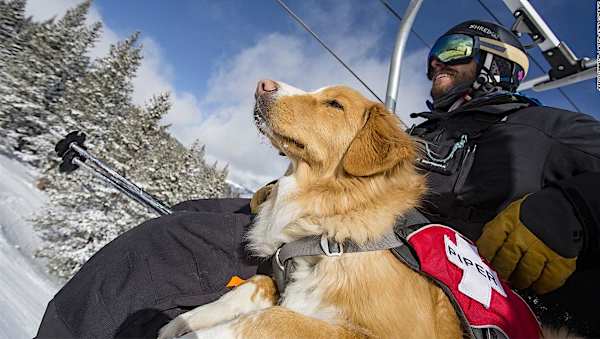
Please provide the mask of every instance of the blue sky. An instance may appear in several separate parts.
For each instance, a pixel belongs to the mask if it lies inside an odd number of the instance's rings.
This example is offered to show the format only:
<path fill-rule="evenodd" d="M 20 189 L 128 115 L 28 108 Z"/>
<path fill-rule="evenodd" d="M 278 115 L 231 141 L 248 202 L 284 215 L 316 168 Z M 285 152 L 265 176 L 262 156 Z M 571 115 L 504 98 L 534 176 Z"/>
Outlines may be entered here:
<path fill-rule="evenodd" d="M 272 0 L 236 1 L 177 0 L 173 1 L 149 0 L 95 0 L 90 19 L 103 21 L 106 33 L 94 54 L 103 55 L 109 43 L 123 38 L 135 31 L 141 31 L 146 57 L 136 84 L 135 100 L 140 103 L 158 91 L 171 91 L 175 104 L 173 111 L 166 120 L 173 125 L 171 132 L 187 145 L 196 138 L 207 145 L 207 151 L 211 158 L 230 165 L 232 178 L 253 188 L 280 175 L 285 165 L 255 132 L 250 119 L 254 85 L 260 78 L 276 78 L 306 90 L 342 82 L 367 93 L 359 84 Z M 286 0 L 287 4 L 301 17 L 383 98 L 385 94 L 388 67 L 398 22 L 378 0 Z M 567 43 L 577 56 L 596 57 L 595 0 L 530 0 L 559 38 Z M 430 44 L 453 24 L 469 19 L 493 20 L 475 0 L 425 0 L 413 28 Z M 411 111 L 424 110 L 429 88 L 424 72 L 427 47 L 412 35 L 409 40 L 397 112 L 404 120 Z M 593 79 L 563 89 L 583 112 L 600 117 L 600 94 Z M 75 0 L 29 0 L 29 11 L 36 17 L 58 14 L 79 1 Z M 528 92 L 524 93 L 539 98 L 545 105 L 574 109 L 555 89 L 544 93 Z M 512 16 L 501 0 L 482 0 L 504 24 L 513 24 Z M 388 1 L 402 15 L 409 0 Z M 547 63 L 535 49 L 532 54 L 546 69 Z M 543 74 L 532 64 L 528 78 Z"/>
<path fill-rule="evenodd" d="M 254 44 L 260 37 L 273 32 L 306 35 L 307 44 L 317 44 L 272 0 L 244 1 L 202 1 L 189 0 L 167 1 L 145 1 L 142 7 L 139 1 L 97 0 L 96 5 L 103 15 L 107 24 L 121 34 L 138 30 L 159 42 L 166 58 L 174 67 L 177 88 L 197 92 L 205 92 L 210 71 L 224 58 Z M 576 55 L 595 57 L 595 1 L 539 0 L 531 2 L 554 30 L 558 38 L 567 42 Z M 476 0 L 457 0 L 451 1 L 425 0 L 414 29 L 430 44 L 443 32 L 455 23 L 472 18 L 492 20 Z M 359 31 L 364 25 L 372 25 L 371 19 L 383 20 L 384 38 L 378 52 L 381 57 L 390 55 L 398 23 L 377 0 L 345 0 L 359 13 L 365 14 L 354 22 L 355 30 Z M 288 5 L 311 25 L 324 26 L 329 23 L 335 28 L 337 7 L 341 0 L 324 1 L 287 1 Z M 596 112 L 600 102 L 600 96 L 592 79 L 583 84 L 564 88 L 565 92 L 573 99 L 581 110 L 600 117 L 600 112 Z M 483 1 L 505 25 L 512 23 L 512 16 L 502 2 L 497 0 Z M 573 109 L 556 90 L 541 94 L 531 93 L 550 105 Z M 401 15 L 409 1 L 389 1 Z M 425 47 L 423 43 L 412 37 L 408 46 L 409 51 Z M 533 55 L 543 66 L 547 66 L 541 55 L 535 49 Z M 541 71 L 533 64 L 530 76 L 541 75 Z M 327 32 L 318 32 L 326 36 Z"/>

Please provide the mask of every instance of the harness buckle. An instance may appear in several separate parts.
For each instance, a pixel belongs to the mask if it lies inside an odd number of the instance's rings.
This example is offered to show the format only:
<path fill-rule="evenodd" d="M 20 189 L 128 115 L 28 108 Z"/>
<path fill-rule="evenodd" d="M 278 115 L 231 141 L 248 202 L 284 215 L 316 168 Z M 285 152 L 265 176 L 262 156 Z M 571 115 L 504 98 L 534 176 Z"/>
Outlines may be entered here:
<path fill-rule="evenodd" d="M 337 250 L 333 252 L 331 251 L 330 244 L 328 237 L 324 234 L 322 234 L 320 242 L 320 246 L 326 256 L 330 257 L 334 257 L 341 256 L 344 252 L 343 246 L 342 243 L 333 242 L 337 246 Z"/>
<path fill-rule="evenodd" d="M 277 264 L 279 268 L 283 271 L 285 271 L 285 267 L 284 266 L 281 262 L 279 256 L 280 252 L 282 247 L 279 247 L 276 252 L 275 255 L 276 264 Z"/>

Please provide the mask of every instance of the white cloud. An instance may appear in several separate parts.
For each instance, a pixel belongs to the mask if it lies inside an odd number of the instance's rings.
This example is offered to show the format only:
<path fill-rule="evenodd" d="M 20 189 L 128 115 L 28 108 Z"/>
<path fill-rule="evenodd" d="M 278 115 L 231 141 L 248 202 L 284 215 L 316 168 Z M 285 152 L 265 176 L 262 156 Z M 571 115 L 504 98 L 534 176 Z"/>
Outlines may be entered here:
<path fill-rule="evenodd" d="M 286 168 L 287 162 L 261 140 L 252 122 L 253 93 L 258 80 L 268 78 L 279 80 L 307 90 L 334 84 L 348 84 L 366 95 L 371 95 L 359 83 L 328 54 L 320 50 L 311 51 L 299 37 L 274 33 L 258 41 L 255 45 L 245 49 L 232 57 L 217 70 L 209 81 L 209 90 L 199 103 L 203 116 L 187 116 L 186 120 L 172 112 L 168 117 L 173 123 L 172 131 L 187 144 L 197 137 L 207 145 L 207 152 L 221 162 L 229 162 L 231 179 L 249 187 L 257 187 L 281 175 Z M 425 50 L 411 55 L 405 60 L 397 110 L 404 121 L 409 122 L 408 113 L 425 109 L 424 101 L 428 94 L 429 85 L 423 73 Z M 388 61 L 375 58 L 368 55 L 367 48 L 361 50 L 354 48 L 351 67 L 366 83 L 370 85 L 380 98 L 385 98 L 388 67 Z M 345 38 L 337 43 L 353 45 L 352 38 Z"/>
<path fill-rule="evenodd" d="M 134 103 L 138 104 L 142 104 L 146 102 L 154 95 L 163 92 L 169 92 L 171 95 L 172 106 L 167 123 L 180 124 L 200 117 L 199 106 L 197 98 L 191 93 L 183 91 L 177 91 L 174 86 L 173 66 L 168 63 L 163 57 L 159 44 L 150 37 L 143 37 L 141 41 L 142 47 L 143 60 L 138 70 L 136 76 L 133 80 L 134 89 L 133 98 Z"/>
<path fill-rule="evenodd" d="M 45 0 L 28 0 L 26 6 L 26 14 L 33 16 L 34 19 L 39 20 L 46 20 L 55 17 L 59 17 L 65 13 L 69 9 L 77 5 L 82 1 L 74 0 L 55 0 L 51 1 Z"/>
<path fill-rule="evenodd" d="M 181 141 L 188 145 L 197 138 L 205 144 L 209 161 L 216 160 L 222 164 L 229 163 L 230 179 L 251 188 L 255 188 L 281 175 L 287 166 L 287 161 L 283 158 L 258 135 L 252 121 L 253 93 L 258 80 L 266 78 L 280 80 L 303 89 L 315 89 L 326 85 L 347 84 L 370 96 L 367 90 L 325 51 L 302 32 L 303 35 L 272 33 L 220 63 L 208 80 L 207 93 L 202 97 L 186 92 L 175 91 L 172 67 L 162 56 L 159 44 L 150 37 L 142 37 L 144 59 L 134 83 L 134 103 L 144 103 L 155 93 L 170 91 L 174 106 L 164 122 L 172 124 L 171 132 Z M 330 20 L 319 9 L 309 10 L 309 16 L 315 28 L 330 45 L 377 94 L 383 100 L 385 96 L 389 60 L 375 57 L 381 43 L 384 15 L 375 11 L 369 25 L 361 25 L 359 30 L 354 26 L 359 13 L 348 4 L 342 3 L 336 9 L 336 25 L 332 28 Z M 424 101 L 428 95 L 429 85 L 424 75 L 425 51 L 420 51 L 407 57 L 404 63 L 397 110 L 403 120 L 408 121 L 408 113 L 425 109 Z M 57 15 L 78 4 L 79 0 L 28 0 L 27 12 L 37 19 L 45 19 Z M 105 55 L 110 45 L 124 38 L 119 36 L 105 24 L 102 37 L 91 54 L 95 57 Z M 102 17 L 93 5 L 88 21 L 102 21 Z"/>
<path fill-rule="evenodd" d="M 142 35 L 140 43 L 143 47 L 142 52 L 144 59 L 137 72 L 136 77 L 133 81 L 134 90 L 133 95 L 133 101 L 137 104 L 144 104 L 155 94 L 163 92 L 171 92 L 172 105 L 171 116 L 176 117 L 171 121 L 176 124 L 199 116 L 198 99 L 191 93 L 176 91 L 173 83 L 172 66 L 163 58 L 159 44 L 153 38 Z M 46 20 L 54 17 L 59 18 L 69 9 L 73 8 L 82 2 L 82 0 L 27 0 L 26 14 L 32 16 L 36 20 Z M 87 17 L 87 23 L 92 24 L 96 22 L 102 22 L 102 33 L 89 55 L 93 58 L 103 57 L 109 52 L 110 46 L 128 37 L 120 36 L 106 24 L 97 8 L 92 4 Z"/>

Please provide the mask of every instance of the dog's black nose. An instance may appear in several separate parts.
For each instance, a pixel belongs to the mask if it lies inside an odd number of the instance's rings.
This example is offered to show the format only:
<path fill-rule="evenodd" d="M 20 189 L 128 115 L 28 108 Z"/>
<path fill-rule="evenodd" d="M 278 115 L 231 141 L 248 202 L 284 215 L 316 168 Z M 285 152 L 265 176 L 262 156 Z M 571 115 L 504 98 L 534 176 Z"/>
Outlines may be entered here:
<path fill-rule="evenodd" d="M 277 83 L 275 81 L 267 79 L 259 80 L 256 90 L 255 94 L 255 98 L 263 94 L 277 91 L 278 87 Z"/>

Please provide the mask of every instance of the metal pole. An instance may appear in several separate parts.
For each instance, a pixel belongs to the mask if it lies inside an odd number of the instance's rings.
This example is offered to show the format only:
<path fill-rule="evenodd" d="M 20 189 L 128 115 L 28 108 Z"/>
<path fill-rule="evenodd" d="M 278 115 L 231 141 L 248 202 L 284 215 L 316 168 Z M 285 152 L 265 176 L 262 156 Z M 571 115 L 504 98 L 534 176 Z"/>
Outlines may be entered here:
<path fill-rule="evenodd" d="M 75 143 L 71 143 L 68 147 L 80 155 L 89 160 L 94 164 L 106 172 L 110 175 L 116 178 L 122 182 L 126 185 L 134 189 L 140 189 L 139 187 L 131 182 L 127 179 L 123 177 L 115 171 L 101 161 L 79 146 Z"/>
<path fill-rule="evenodd" d="M 395 112 L 396 102 L 399 88 L 401 64 L 406 46 L 407 40 L 415 19 L 423 0 L 411 0 L 406 10 L 402 20 L 397 34 L 395 47 L 392 56 L 390 64 L 390 70 L 388 76 L 388 83 L 385 102 L 386 108 L 392 112 Z"/>
<path fill-rule="evenodd" d="M 504 3 L 509 9 L 513 15 L 518 11 L 523 11 L 525 12 L 542 35 L 545 41 L 537 44 L 543 53 L 544 52 L 550 49 L 558 47 L 560 43 L 560 41 L 545 22 L 528 0 L 503 0 Z"/>
<path fill-rule="evenodd" d="M 539 92 L 562 87 L 595 78 L 597 77 L 596 67 L 588 68 L 584 70 L 562 78 L 547 82 L 544 82 L 533 85 L 532 89 L 537 92 Z"/>
<path fill-rule="evenodd" d="M 562 78 L 551 81 L 548 74 L 523 82 L 517 90 L 522 91 L 530 89 L 539 92 L 557 88 L 595 78 L 597 75 L 597 69 L 596 60 L 588 60 L 583 63 L 583 70 Z"/>
<path fill-rule="evenodd" d="M 99 179 L 100 179 L 108 184 L 113 186 L 126 195 L 130 198 L 134 200 L 138 203 L 150 208 L 156 212 L 160 215 L 165 215 L 173 213 L 169 209 L 165 209 L 155 206 L 144 200 L 141 197 L 130 191 L 125 187 L 121 186 L 115 179 L 99 171 L 95 168 L 85 163 L 78 158 L 74 158 L 72 162 L 76 165 L 86 169 L 89 172 Z"/>
<path fill-rule="evenodd" d="M 91 161 L 95 165 L 99 167 L 108 174 L 100 172 L 97 168 L 88 165 L 76 158 L 73 159 L 73 163 L 86 169 L 93 172 L 94 175 L 112 185 L 133 199 L 140 203 L 149 207 L 157 212 L 161 215 L 171 214 L 172 212 L 168 207 L 159 202 L 139 187 L 120 175 L 109 167 L 93 156 L 84 149 L 74 143 L 70 143 L 69 147 L 80 155 Z"/>

